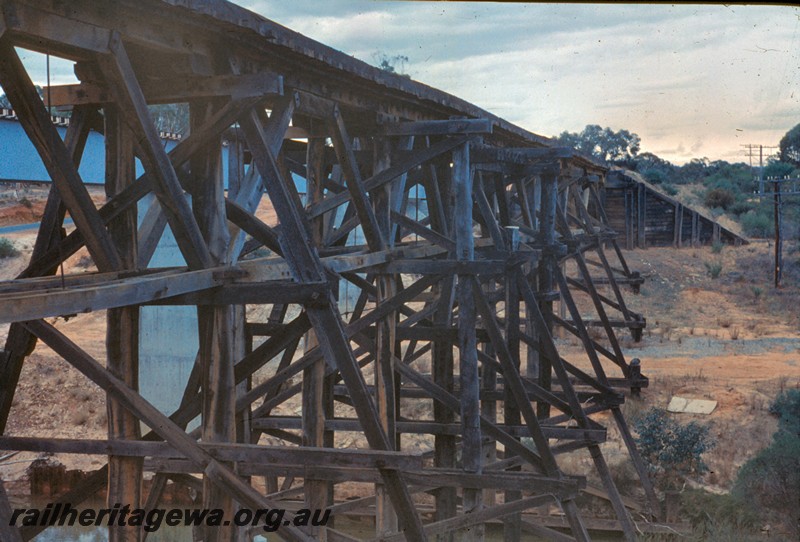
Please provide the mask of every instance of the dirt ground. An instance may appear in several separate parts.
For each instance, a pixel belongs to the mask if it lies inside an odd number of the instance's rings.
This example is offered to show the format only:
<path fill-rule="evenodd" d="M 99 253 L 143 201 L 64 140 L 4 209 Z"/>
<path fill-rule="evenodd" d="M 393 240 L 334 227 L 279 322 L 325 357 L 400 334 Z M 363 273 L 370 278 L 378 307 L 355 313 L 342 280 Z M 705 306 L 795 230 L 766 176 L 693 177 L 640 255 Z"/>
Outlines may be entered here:
<path fill-rule="evenodd" d="M 773 288 L 773 245 L 765 241 L 754 241 L 746 246 L 722 248 L 719 252 L 710 247 L 686 248 L 653 248 L 623 252 L 631 269 L 640 270 L 646 279 L 639 296 L 626 292 L 625 300 L 629 308 L 644 315 L 648 321 L 642 341 L 637 343 L 622 329 L 618 334 L 627 359 L 641 358 L 643 374 L 651 380 L 638 401 L 629 398 L 622 409 L 630 419 L 652 406 L 665 408 L 673 396 L 717 401 L 717 408 L 709 415 L 677 414 L 679 422 L 694 421 L 709 425 L 716 445 L 705 457 L 710 472 L 687 483 L 696 482 L 711 491 L 724 492 L 730 488 L 741 465 L 769 443 L 778 423 L 767 411 L 776 395 L 787 388 L 800 388 L 800 314 L 796 308 L 800 299 L 800 253 L 796 242 L 784 244 L 784 280 L 782 289 Z M 585 368 L 589 363 L 580 363 L 580 350 L 576 339 L 560 339 L 563 354 Z M 610 463 L 625 460 L 622 448 L 615 437 L 606 444 Z M 721 272 L 713 279 L 714 264 L 721 264 Z"/>
<path fill-rule="evenodd" d="M 626 357 L 642 359 L 642 371 L 650 380 L 650 386 L 642 391 L 641 400 L 628 401 L 623 409 L 631 417 L 651 406 L 665 407 L 672 396 L 717 400 L 718 406 L 709 416 L 679 414 L 681 422 L 693 420 L 710 425 L 717 444 L 705 459 L 711 471 L 692 482 L 718 492 L 729 489 L 739 467 L 769 442 L 777 424 L 767 410 L 773 398 L 783 389 L 800 387 L 800 251 L 796 242 L 784 245 L 784 288 L 772 287 L 772 246 L 767 242 L 755 242 L 739 247 L 724 247 L 720 252 L 709 247 L 676 249 L 656 248 L 624 252 L 629 266 L 647 277 L 639 296 L 624 290 L 628 307 L 646 316 L 647 324 L 642 342 L 635 343 L 625 329 L 618 332 Z M 106 411 L 103 393 L 41 343 L 25 364 L 6 431 L 6 435 L 87 438 L 106 438 Z M 56 321 L 56 325 L 102 363 L 105 359 L 105 313 L 99 312 Z M 0 201 L 0 226 L 36 221 L 44 202 L 42 196 L 30 195 L 27 203 L 14 202 L 9 195 Z M 12 241 L 22 255 L 0 260 L 0 280 L 11 279 L 24 268 L 35 239 L 35 228 L 1 235 Z M 0 478 L 23 481 L 27 467 L 39 454 L 21 453 L 8 458 L 0 451 Z M 589 366 L 577 340 L 563 336 L 558 339 L 561 354 L 578 365 Z M 64 456 L 54 458 L 71 468 L 90 469 L 103 465 L 104 457 Z M 610 464 L 625 462 L 625 454 L 614 430 L 604 446 Z M 83 250 L 71 258 L 64 267 L 65 273 L 89 271 L 93 266 Z M 565 469 L 581 470 L 587 459 L 564 457 Z M 413 442 L 411 448 L 425 449 L 426 442 Z M 0 326 L 0 341 L 5 339 L 7 326 Z M 579 299 L 583 308 L 589 307 L 587 300 Z M 24 490 L 24 482 L 14 489 Z"/>

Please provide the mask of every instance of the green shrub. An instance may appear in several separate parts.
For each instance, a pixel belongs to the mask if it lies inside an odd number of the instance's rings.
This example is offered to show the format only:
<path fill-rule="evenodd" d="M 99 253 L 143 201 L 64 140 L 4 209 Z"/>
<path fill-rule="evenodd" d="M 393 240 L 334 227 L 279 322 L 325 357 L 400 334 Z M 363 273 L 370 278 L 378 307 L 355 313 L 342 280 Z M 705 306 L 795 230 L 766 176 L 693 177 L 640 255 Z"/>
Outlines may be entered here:
<path fill-rule="evenodd" d="M 4 238 L 0 238 L 0 258 L 5 258 L 14 257 L 19 255 L 19 251 L 9 239 Z"/>
<path fill-rule="evenodd" d="M 778 522 L 796 538 L 800 536 L 800 526 L 796 520 L 797 505 L 800 501 L 800 390 L 794 389 L 781 393 L 769 408 L 770 412 L 778 417 L 779 425 L 770 445 L 742 466 L 733 487 L 733 495 L 749 503 L 762 513 L 768 520 Z"/>
<path fill-rule="evenodd" d="M 721 253 L 724 247 L 723 243 L 718 241 L 714 241 L 716 242 L 713 242 L 711 247 L 713 254 L 717 254 Z"/>
<path fill-rule="evenodd" d="M 638 434 L 636 441 L 642 456 L 654 473 L 663 475 L 668 485 L 678 475 L 704 473 L 707 469 L 701 455 L 713 447 L 713 441 L 709 435 L 709 427 L 693 422 L 683 425 L 674 420 L 666 411 L 653 407 L 634 423 L 634 428 Z"/>
<path fill-rule="evenodd" d="M 800 434 L 800 389 L 790 389 L 779 394 L 769 408 L 769 412 L 777 417 L 779 422 L 779 430 L 786 431 L 795 434 Z"/>
<path fill-rule="evenodd" d="M 750 211 L 741 216 L 741 223 L 745 234 L 750 237 L 763 238 L 772 236 L 774 232 L 774 226 L 772 217 L 759 212 Z"/>
<path fill-rule="evenodd" d="M 675 196 L 678 194 L 679 190 L 672 184 L 663 184 L 663 189 L 665 193 L 671 196 Z"/>
<path fill-rule="evenodd" d="M 705 196 L 704 201 L 705 205 L 710 208 L 720 208 L 726 210 L 734 203 L 735 199 L 734 194 L 729 190 L 722 188 L 715 188 L 708 191 Z"/>
<path fill-rule="evenodd" d="M 646 169 L 641 175 L 649 182 L 656 185 L 665 183 L 668 178 L 668 175 L 660 169 Z"/>
<path fill-rule="evenodd" d="M 750 202 L 744 201 L 738 201 L 729 207 L 728 211 L 734 215 L 738 217 L 752 210 L 754 207 Z"/>
<path fill-rule="evenodd" d="M 721 273 L 723 266 L 722 262 L 705 262 L 704 264 L 708 275 L 713 279 L 718 278 Z"/>
<path fill-rule="evenodd" d="M 720 495 L 707 492 L 703 490 L 689 490 L 681 493 L 681 515 L 691 523 L 695 533 L 710 535 L 726 526 L 730 526 L 741 531 L 752 531 L 759 526 L 759 515 L 748 504 L 738 496 L 727 494 Z"/>

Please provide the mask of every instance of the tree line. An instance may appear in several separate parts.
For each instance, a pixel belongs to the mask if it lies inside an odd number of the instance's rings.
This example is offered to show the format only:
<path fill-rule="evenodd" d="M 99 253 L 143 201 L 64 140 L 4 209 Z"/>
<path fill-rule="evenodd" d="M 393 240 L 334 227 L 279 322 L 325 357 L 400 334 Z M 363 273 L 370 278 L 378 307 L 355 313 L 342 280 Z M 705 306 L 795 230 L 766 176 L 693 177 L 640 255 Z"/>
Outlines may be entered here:
<path fill-rule="evenodd" d="M 773 232 L 773 205 L 770 198 L 758 197 L 757 171 L 744 162 L 730 163 L 723 160 L 710 160 L 706 158 L 695 158 L 683 165 L 676 165 L 650 152 L 641 152 L 641 137 L 625 129 L 617 131 L 597 125 L 588 125 L 580 132 L 564 132 L 553 138 L 558 145 L 568 146 L 606 165 L 620 167 L 639 173 L 646 181 L 659 186 L 669 195 L 676 196 L 681 192 L 681 185 L 700 185 L 693 191 L 695 196 L 717 216 L 724 212 L 740 222 L 745 234 L 752 237 L 770 237 Z M 787 131 L 780 141 L 778 154 L 768 160 L 763 172 L 763 178 L 800 177 L 800 124 Z M 788 236 L 793 237 L 800 235 L 800 214 L 796 206 L 785 205 L 784 216 Z M 767 182 L 767 191 L 772 189 Z"/>

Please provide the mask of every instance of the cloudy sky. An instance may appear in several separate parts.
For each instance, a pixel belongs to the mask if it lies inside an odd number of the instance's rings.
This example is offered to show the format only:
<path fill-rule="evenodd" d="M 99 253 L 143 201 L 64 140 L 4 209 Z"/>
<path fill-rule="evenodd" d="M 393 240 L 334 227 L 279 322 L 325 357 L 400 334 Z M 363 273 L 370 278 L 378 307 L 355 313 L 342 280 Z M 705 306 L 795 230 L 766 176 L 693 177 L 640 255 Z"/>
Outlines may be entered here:
<path fill-rule="evenodd" d="M 776 145 L 785 132 L 800 122 L 800 8 L 785 6 L 543 4 L 539 3 L 336 0 L 238 0 L 240 4 L 268 18 L 372 64 L 380 54 L 408 56 L 405 71 L 415 79 L 454 94 L 534 132 L 549 136 L 565 131 L 580 131 L 587 123 L 634 131 L 642 137 L 643 149 L 679 164 L 697 156 L 732 161 L 744 160 L 741 144 Z"/>
<path fill-rule="evenodd" d="M 236 0 L 246 8 L 373 65 L 381 54 L 409 58 L 403 67 L 414 79 L 450 92 L 527 129 L 546 136 L 579 131 L 589 123 L 629 130 L 641 136 L 643 149 L 679 164 L 700 157 L 746 162 L 742 144 L 776 145 L 784 133 L 800 122 L 800 8 L 774 5 L 557 4 L 529 3 L 343 0 Z M 25 57 L 35 80 L 44 72 L 41 60 L 29 53 Z M 67 71 L 53 67 L 54 82 L 59 82 Z"/>

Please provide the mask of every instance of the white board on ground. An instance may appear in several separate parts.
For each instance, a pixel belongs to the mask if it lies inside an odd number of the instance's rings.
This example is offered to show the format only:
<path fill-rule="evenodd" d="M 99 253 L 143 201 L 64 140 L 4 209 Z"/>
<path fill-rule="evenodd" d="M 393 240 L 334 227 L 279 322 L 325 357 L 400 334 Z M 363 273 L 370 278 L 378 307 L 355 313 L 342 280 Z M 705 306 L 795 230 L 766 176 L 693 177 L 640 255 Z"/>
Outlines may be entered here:
<path fill-rule="evenodd" d="M 717 401 L 700 399 L 682 398 L 684 397 L 673 396 L 667 408 L 667 412 L 678 413 L 702 414 L 706 415 L 712 413 L 715 409 L 717 405 Z"/>

